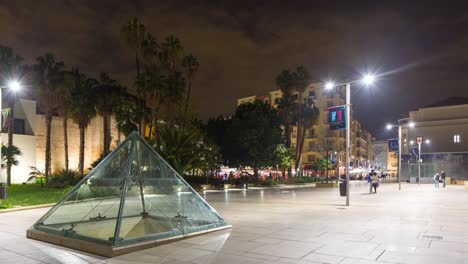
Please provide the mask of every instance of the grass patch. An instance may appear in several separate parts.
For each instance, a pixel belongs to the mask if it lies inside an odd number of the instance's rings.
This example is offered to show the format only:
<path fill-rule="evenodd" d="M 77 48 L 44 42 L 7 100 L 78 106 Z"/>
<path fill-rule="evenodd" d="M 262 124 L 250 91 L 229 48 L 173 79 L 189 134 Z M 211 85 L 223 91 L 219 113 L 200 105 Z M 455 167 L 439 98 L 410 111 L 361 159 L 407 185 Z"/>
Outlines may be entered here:
<path fill-rule="evenodd" d="M 4 209 L 8 208 L 29 206 L 54 203 L 64 196 L 72 187 L 68 187 L 63 189 L 54 189 L 42 187 L 38 184 L 19 184 L 17 185 L 12 185 L 8 187 L 7 199 L 1 202 L 0 209 Z"/>

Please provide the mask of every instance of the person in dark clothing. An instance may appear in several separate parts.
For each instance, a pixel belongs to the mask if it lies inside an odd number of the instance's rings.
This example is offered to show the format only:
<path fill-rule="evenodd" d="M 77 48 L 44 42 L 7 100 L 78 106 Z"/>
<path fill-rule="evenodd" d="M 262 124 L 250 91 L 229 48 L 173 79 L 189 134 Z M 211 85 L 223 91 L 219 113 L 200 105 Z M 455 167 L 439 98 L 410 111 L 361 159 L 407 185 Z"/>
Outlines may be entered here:
<path fill-rule="evenodd" d="M 445 188 L 446 184 L 446 175 L 445 171 L 441 171 L 440 178 L 441 176 L 442 182 L 442 187 Z"/>

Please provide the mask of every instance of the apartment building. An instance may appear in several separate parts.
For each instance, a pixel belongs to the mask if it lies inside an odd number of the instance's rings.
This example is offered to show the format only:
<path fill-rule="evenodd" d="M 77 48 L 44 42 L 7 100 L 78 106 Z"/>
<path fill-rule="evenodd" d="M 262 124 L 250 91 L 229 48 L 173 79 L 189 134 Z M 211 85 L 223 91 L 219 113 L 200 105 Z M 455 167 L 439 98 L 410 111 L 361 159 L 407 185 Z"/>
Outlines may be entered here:
<path fill-rule="evenodd" d="M 336 88 L 332 91 L 325 91 L 322 83 L 313 83 L 306 88 L 303 96 L 308 99 L 312 100 L 315 106 L 319 108 L 320 114 L 317 124 L 306 130 L 302 158 L 302 168 L 306 171 L 312 170 L 314 163 L 325 156 L 329 156 L 337 165 L 337 173 L 344 174 L 346 137 L 345 130 L 339 131 L 330 130 L 328 124 L 328 108 L 331 107 L 345 104 L 344 95 L 344 89 Z M 372 141 L 375 140 L 370 133 L 363 129 L 361 125 L 357 120 L 353 120 L 351 124 L 351 144 L 350 167 L 362 167 L 366 168 L 372 165 L 374 158 L 372 146 Z M 283 95 L 282 90 L 275 90 L 263 95 L 252 95 L 238 99 L 237 105 L 252 102 L 256 100 L 262 100 L 270 103 L 272 107 L 277 108 Z M 293 127 L 291 138 L 291 144 L 294 149 L 297 145 L 297 127 Z M 292 93 L 293 99 L 298 100 L 298 92 Z"/>

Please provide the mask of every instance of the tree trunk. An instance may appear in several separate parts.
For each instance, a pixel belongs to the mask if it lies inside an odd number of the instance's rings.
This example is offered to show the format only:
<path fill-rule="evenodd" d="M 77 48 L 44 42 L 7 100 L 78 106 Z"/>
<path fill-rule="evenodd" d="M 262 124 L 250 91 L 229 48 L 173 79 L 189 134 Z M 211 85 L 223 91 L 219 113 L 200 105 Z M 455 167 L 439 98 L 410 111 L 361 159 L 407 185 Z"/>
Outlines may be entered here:
<path fill-rule="evenodd" d="M 302 126 L 302 130 L 301 132 L 302 136 L 300 140 L 299 142 L 298 140 L 298 157 L 296 161 L 296 168 L 297 170 L 298 166 L 301 166 L 301 163 L 303 148 L 305 140 L 305 135 L 306 129 L 305 125 Z M 299 168 L 299 176 L 302 176 L 302 168 Z"/>
<path fill-rule="evenodd" d="M 110 129 L 110 116 L 108 113 L 104 113 L 103 116 L 103 129 L 104 143 L 103 154 L 104 156 L 108 154 L 110 151 L 111 138 Z"/>
<path fill-rule="evenodd" d="M 157 131 L 157 122 L 158 124 L 157 115 L 157 109 L 155 108 L 153 108 L 151 113 L 152 125 L 152 134 L 150 135 L 155 141 L 156 143 Z"/>
<path fill-rule="evenodd" d="M 326 164 L 326 174 L 327 184 L 329 180 L 329 162 L 328 158 L 329 150 L 329 142 L 327 137 L 326 140 L 326 153 L 325 151 L 326 160 L 325 158 Z"/>
<path fill-rule="evenodd" d="M 84 175 L 84 157 L 85 139 L 85 127 L 80 125 L 79 129 L 80 131 L 80 141 L 79 160 L 79 165 L 78 163 L 79 172 L 82 178 Z"/>
<path fill-rule="evenodd" d="M 297 138 L 296 144 L 297 142 L 296 156 L 298 159 L 299 155 L 299 145 L 301 138 L 302 135 L 301 134 L 303 125 L 302 110 L 302 92 L 299 92 L 299 96 L 298 103 L 299 104 L 298 109 L 298 114 L 297 131 L 297 135 L 296 140 Z"/>
<path fill-rule="evenodd" d="M 185 113 L 184 111 L 185 115 L 187 113 L 190 99 L 191 91 L 192 82 L 189 78 L 188 83 L 188 88 L 186 101 L 185 108 Z"/>
<path fill-rule="evenodd" d="M 65 162 L 65 170 L 68 171 L 69 169 L 69 165 L 68 140 L 68 120 L 66 112 L 63 118 L 63 126 L 64 140 L 64 144 Z"/>
<path fill-rule="evenodd" d="M 14 104 L 13 102 L 10 106 L 10 113 L 8 117 L 8 125 L 7 123 L 8 129 L 8 147 L 11 151 L 13 143 L 13 138 L 14 126 L 13 128 L 14 122 L 13 123 L 14 117 Z M 12 165 L 10 161 L 9 160 L 11 159 L 8 159 L 7 162 L 7 186 L 10 186 L 11 184 L 11 169 Z"/>
<path fill-rule="evenodd" d="M 51 132 L 52 114 L 50 110 L 46 112 L 45 120 L 46 124 L 46 136 L 45 157 L 45 171 L 46 185 L 48 184 L 51 171 Z"/>

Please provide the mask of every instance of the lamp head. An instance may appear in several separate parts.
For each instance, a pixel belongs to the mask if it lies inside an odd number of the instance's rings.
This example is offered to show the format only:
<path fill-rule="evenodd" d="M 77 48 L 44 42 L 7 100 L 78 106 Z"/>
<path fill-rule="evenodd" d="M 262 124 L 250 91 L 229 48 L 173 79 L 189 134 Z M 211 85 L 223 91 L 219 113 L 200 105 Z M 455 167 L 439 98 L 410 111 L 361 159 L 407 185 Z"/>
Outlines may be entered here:
<path fill-rule="evenodd" d="M 327 82 L 325 85 L 325 90 L 330 90 L 335 87 L 333 86 L 336 85 L 332 82 Z"/>
<path fill-rule="evenodd" d="M 409 127 L 411 128 L 415 127 L 415 123 L 412 121 L 411 120 L 408 124 Z"/>
<path fill-rule="evenodd" d="M 387 130 L 391 130 L 393 126 L 391 125 L 393 124 L 387 124 L 386 127 Z"/>
<path fill-rule="evenodd" d="M 362 80 L 363 84 L 366 84 L 364 85 L 369 86 L 373 84 L 375 80 L 375 76 L 371 74 L 367 74 L 363 76 Z"/>
<path fill-rule="evenodd" d="M 13 80 L 8 83 L 8 87 L 12 90 L 16 92 L 16 91 L 20 90 L 21 86 L 19 82 L 15 80 Z"/>

